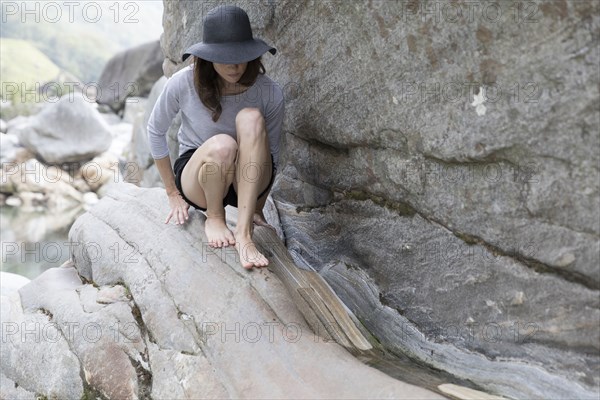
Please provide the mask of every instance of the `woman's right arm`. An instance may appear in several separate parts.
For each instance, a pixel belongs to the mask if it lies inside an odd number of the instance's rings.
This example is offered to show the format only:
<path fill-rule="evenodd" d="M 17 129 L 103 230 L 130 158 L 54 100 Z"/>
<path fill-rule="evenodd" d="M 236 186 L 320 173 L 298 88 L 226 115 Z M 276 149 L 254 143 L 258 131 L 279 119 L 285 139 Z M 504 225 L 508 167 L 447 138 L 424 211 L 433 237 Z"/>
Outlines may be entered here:
<path fill-rule="evenodd" d="M 178 79 L 169 78 L 155 104 L 147 125 L 148 135 L 150 150 L 166 190 L 171 210 L 165 221 L 166 224 L 173 216 L 176 224 L 183 224 L 188 218 L 188 211 L 189 205 L 182 197 L 175 184 L 175 179 L 170 159 L 166 136 L 169 129 L 174 118 L 180 110 L 179 103 L 179 94 Z"/>
<path fill-rule="evenodd" d="M 188 211 L 189 205 L 182 197 L 175 184 L 175 178 L 169 155 L 167 157 L 160 159 L 156 159 L 154 160 L 162 180 L 165 186 L 166 191 L 171 210 L 166 219 L 165 224 L 169 222 L 172 217 L 176 224 L 183 224 L 189 217 Z"/>

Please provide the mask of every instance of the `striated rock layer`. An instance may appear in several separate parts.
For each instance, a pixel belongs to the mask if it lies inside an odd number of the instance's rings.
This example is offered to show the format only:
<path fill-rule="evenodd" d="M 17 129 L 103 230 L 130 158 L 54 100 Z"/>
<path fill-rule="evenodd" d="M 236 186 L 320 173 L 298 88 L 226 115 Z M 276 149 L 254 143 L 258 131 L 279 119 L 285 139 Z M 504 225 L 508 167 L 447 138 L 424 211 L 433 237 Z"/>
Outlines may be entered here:
<path fill-rule="evenodd" d="M 290 250 L 298 263 L 317 269 L 383 346 L 474 382 L 495 393 L 517 398 L 596 398 L 600 385 L 599 237 L 600 233 L 599 181 L 599 71 L 600 3 L 593 1 L 469 2 L 315 1 L 280 0 L 267 2 L 239 1 L 235 3 L 248 11 L 255 34 L 278 48 L 277 56 L 263 56 L 268 73 L 286 89 L 285 166 L 276 184 L 274 195 Z M 166 2 L 161 43 L 166 59 L 163 67 L 167 75 L 178 68 L 183 49 L 201 39 L 203 14 L 221 2 L 188 2 Z"/>
<path fill-rule="evenodd" d="M 132 399 L 285 398 L 328 399 L 332 398 L 445 399 L 440 394 L 399 381 L 362 363 L 337 343 L 313 332 L 293 301 L 294 297 L 270 269 L 248 271 L 243 269 L 234 249 L 213 250 L 208 247 L 204 232 L 204 215 L 192 210 L 189 222 L 182 226 L 164 224 L 168 203 L 163 189 L 142 189 L 129 184 L 118 184 L 122 189 L 110 191 L 87 213 L 77 219 L 70 232 L 72 262 L 49 270 L 25 285 L 2 295 L 2 321 L 4 340 L 1 350 L 2 397 L 41 395 L 50 398 L 84 398 Z"/>

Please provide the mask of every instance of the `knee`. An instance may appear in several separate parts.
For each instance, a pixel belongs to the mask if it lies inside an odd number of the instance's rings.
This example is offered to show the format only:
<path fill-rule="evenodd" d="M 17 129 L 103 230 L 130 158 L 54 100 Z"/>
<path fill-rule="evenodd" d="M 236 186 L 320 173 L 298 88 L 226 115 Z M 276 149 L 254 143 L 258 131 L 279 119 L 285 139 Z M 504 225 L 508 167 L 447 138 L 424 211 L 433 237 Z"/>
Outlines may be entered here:
<path fill-rule="evenodd" d="M 238 148 L 237 143 L 231 136 L 224 134 L 220 134 L 211 138 L 210 143 L 207 143 L 208 147 L 208 155 L 212 162 L 216 162 L 220 164 L 232 164 L 235 160 L 237 153 Z"/>
<path fill-rule="evenodd" d="M 236 128 L 238 136 L 238 140 L 241 138 L 263 138 L 265 136 L 265 123 L 264 118 L 261 112 L 258 108 L 242 108 L 236 116 Z"/>

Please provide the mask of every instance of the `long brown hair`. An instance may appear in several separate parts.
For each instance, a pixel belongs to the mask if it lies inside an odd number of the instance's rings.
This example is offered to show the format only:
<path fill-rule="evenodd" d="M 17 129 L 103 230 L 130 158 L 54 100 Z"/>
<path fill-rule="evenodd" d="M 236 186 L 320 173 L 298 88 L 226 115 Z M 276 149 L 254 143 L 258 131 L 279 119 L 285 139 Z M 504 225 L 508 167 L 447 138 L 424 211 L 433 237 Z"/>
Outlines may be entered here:
<path fill-rule="evenodd" d="M 222 107 L 220 102 L 221 96 L 221 90 L 219 86 L 219 78 L 218 74 L 214 68 L 213 63 L 205 60 L 198 57 L 194 57 L 194 85 L 197 93 L 201 101 L 207 108 L 213 111 L 212 120 L 217 123 L 222 111 Z M 265 74 L 265 69 L 261 61 L 262 56 L 249 62 L 245 71 L 238 82 L 240 84 L 249 87 L 253 85 L 257 78 L 258 74 Z"/>

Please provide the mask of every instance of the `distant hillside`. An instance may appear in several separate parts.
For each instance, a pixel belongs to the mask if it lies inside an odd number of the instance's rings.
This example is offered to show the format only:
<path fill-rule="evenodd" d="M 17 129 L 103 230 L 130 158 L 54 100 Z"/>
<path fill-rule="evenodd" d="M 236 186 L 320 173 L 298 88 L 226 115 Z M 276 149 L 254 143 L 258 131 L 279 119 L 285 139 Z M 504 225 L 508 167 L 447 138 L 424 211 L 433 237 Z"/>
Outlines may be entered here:
<path fill-rule="evenodd" d="M 62 30 L 56 24 L 44 23 L 37 24 L 8 24 L 8 29 L 3 29 L 4 37 L 16 38 L 29 41 L 52 60 L 58 66 L 76 76 L 84 82 L 90 82 L 96 80 L 107 60 L 114 54 L 119 51 L 119 47 L 112 42 L 89 30 L 82 30 L 78 33 L 74 27 L 67 26 Z M 7 62 L 3 59 L 2 63 Z"/>
<path fill-rule="evenodd" d="M 32 16 L 17 14 L 3 16 L 1 37 L 26 40 L 32 43 L 60 68 L 71 73 L 85 83 L 97 81 L 104 66 L 111 57 L 120 51 L 147 42 L 158 39 L 162 31 L 162 1 L 129 1 L 125 3 L 109 2 L 91 2 L 81 1 L 73 10 L 73 22 L 69 22 L 69 12 L 64 3 L 58 2 L 52 3 L 63 7 L 61 18 L 54 22 L 43 18 L 37 21 Z M 91 9 L 97 6 L 102 8 L 99 19 L 94 22 L 90 22 L 91 11 L 85 19 L 82 11 L 86 3 L 93 3 Z M 3 65 L 19 58 L 3 59 L 0 61 Z"/>
<path fill-rule="evenodd" d="M 28 41 L 12 39 L 0 38 L 0 57 L 2 61 L 0 64 L 0 75 L 3 83 L 16 83 L 21 87 L 21 81 L 25 83 L 27 88 L 34 88 L 37 81 L 41 84 L 57 77 L 61 69 L 50 60 L 47 56 Z M 0 96 L 5 97 L 3 91 L 5 84 L 0 89 Z"/>

